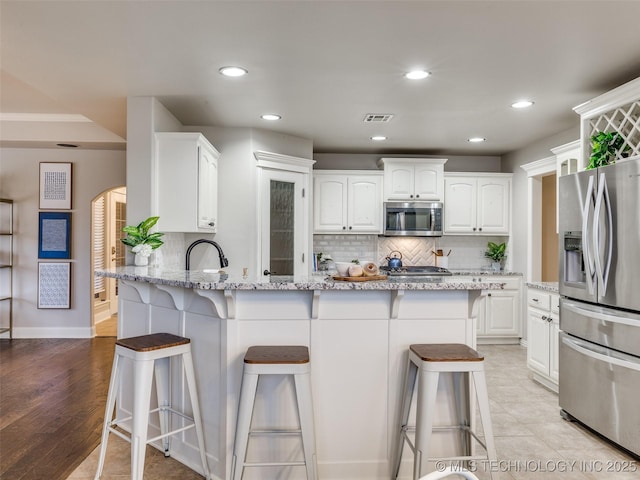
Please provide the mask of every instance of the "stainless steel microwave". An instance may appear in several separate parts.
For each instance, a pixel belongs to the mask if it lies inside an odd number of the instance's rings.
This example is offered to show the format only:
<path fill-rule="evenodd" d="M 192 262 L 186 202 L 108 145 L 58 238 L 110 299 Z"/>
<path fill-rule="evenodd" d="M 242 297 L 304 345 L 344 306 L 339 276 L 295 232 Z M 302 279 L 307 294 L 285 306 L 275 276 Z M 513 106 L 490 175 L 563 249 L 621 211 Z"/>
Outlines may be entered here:
<path fill-rule="evenodd" d="M 442 202 L 415 201 L 417 202 L 384 202 L 384 236 L 442 236 L 443 214 L 443 206 Z"/>

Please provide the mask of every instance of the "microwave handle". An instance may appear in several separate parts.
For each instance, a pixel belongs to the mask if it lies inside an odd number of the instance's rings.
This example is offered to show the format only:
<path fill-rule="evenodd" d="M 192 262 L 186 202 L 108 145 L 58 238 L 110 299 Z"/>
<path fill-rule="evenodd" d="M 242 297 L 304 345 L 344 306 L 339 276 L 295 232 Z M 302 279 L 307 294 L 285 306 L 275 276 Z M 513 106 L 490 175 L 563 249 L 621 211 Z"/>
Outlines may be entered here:
<path fill-rule="evenodd" d="M 406 222 L 405 221 L 405 212 L 397 212 L 396 215 L 396 224 L 399 230 L 404 231 L 406 227 L 405 226 Z"/>

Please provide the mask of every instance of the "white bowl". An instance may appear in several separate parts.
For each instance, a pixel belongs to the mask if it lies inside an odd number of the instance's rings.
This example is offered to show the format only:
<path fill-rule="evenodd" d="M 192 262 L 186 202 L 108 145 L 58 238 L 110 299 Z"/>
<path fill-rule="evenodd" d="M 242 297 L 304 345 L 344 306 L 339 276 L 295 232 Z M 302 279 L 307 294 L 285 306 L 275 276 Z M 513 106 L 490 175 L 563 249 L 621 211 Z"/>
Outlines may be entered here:
<path fill-rule="evenodd" d="M 340 276 L 344 277 L 349 276 L 348 271 L 349 267 L 354 264 L 350 262 L 335 262 L 335 264 L 337 271 L 338 276 Z"/>

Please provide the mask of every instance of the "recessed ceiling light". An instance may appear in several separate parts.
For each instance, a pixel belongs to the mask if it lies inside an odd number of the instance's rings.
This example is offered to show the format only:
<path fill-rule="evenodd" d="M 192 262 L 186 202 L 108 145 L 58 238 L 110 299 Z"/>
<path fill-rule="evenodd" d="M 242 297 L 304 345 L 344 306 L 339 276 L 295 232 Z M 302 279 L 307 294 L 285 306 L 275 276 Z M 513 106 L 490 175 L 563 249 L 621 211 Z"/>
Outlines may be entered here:
<path fill-rule="evenodd" d="M 260 117 L 264 120 L 273 121 L 280 120 L 281 118 L 281 116 L 276 114 L 264 114 Z"/>
<path fill-rule="evenodd" d="M 513 108 L 519 109 L 523 108 L 526 108 L 531 106 L 535 103 L 534 102 L 529 100 L 521 100 L 511 104 L 512 109 Z"/>
<path fill-rule="evenodd" d="M 219 73 L 225 76 L 234 77 L 240 77 L 245 75 L 249 72 L 247 70 L 241 67 L 233 66 L 226 66 L 219 69 Z"/>
<path fill-rule="evenodd" d="M 371 140 L 376 141 L 383 141 L 387 139 L 387 137 L 385 136 L 377 135 L 379 136 L 374 136 L 370 137 Z"/>
<path fill-rule="evenodd" d="M 478 143 L 486 141 L 486 138 L 480 137 L 472 137 L 468 139 L 468 141 L 474 143 Z"/>
<path fill-rule="evenodd" d="M 406 72 L 405 77 L 409 79 L 416 80 L 427 78 L 430 74 L 431 73 L 424 70 L 413 70 L 415 71 Z"/>

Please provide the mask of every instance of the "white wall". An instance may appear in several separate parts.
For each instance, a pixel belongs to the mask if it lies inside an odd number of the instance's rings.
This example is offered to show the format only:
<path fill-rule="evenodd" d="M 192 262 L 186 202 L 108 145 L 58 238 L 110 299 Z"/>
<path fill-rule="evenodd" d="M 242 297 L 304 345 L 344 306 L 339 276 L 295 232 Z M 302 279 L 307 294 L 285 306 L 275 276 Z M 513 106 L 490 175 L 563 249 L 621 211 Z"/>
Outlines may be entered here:
<path fill-rule="evenodd" d="M 92 281 L 91 274 L 91 201 L 103 191 L 125 185 L 125 152 L 121 151 L 54 149 L 23 149 L 1 148 L 0 153 L 0 197 L 14 199 L 14 298 L 13 302 L 14 336 L 20 338 L 93 337 L 92 327 L 90 290 Z M 37 309 L 37 296 L 39 183 L 39 162 L 72 162 L 72 211 L 71 266 L 71 309 Z"/>
<path fill-rule="evenodd" d="M 509 153 L 502 158 L 502 172 L 513 173 L 512 186 L 512 219 L 511 256 L 513 270 L 524 273 L 524 279 L 528 278 L 527 263 L 527 248 L 528 242 L 527 233 L 528 204 L 527 175 L 521 166 L 553 155 L 550 149 L 578 139 L 580 134 L 579 125 L 579 119 L 576 115 L 576 123 L 575 127 L 535 142 L 522 149 Z"/>

